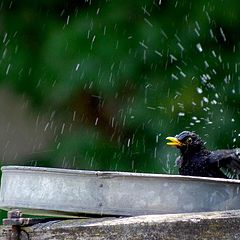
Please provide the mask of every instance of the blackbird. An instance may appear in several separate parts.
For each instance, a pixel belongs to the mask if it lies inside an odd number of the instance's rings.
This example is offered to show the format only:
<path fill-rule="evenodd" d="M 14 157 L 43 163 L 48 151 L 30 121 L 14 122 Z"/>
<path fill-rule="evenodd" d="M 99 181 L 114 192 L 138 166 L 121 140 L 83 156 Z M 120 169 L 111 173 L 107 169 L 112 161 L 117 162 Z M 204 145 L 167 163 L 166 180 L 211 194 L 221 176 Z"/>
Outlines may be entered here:
<path fill-rule="evenodd" d="M 239 148 L 227 150 L 222 150 L 210 151 L 206 149 L 204 143 L 198 135 L 192 132 L 184 131 L 174 137 L 167 137 L 166 139 L 170 141 L 166 144 L 172 146 L 179 148 L 181 154 L 176 160 L 176 164 L 179 168 L 179 175 L 199 176 L 204 177 L 227 178 L 231 178 L 240 179 L 240 150 Z"/>

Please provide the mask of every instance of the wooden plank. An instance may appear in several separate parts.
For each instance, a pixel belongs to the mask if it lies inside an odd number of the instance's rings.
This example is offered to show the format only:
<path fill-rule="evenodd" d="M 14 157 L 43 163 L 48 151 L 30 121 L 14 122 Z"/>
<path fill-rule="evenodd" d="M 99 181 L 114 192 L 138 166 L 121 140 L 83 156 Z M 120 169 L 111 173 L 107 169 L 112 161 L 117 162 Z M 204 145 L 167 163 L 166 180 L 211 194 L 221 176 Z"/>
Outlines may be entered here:
<path fill-rule="evenodd" d="M 22 228 L 23 231 L 22 240 L 27 239 L 26 236 L 31 240 L 83 240 L 122 239 L 144 239 L 175 240 L 179 239 L 184 240 L 200 240 L 204 239 L 219 240 L 240 239 L 240 210 L 235 211 L 213 212 L 206 213 L 188 214 L 149 215 L 139 216 L 135 217 L 117 218 L 83 219 L 79 219 L 59 221 L 53 221 L 46 223 L 39 224 L 29 227 Z M 7 230 L 6 227 L 0 227 L 0 240 L 5 240 Z"/>

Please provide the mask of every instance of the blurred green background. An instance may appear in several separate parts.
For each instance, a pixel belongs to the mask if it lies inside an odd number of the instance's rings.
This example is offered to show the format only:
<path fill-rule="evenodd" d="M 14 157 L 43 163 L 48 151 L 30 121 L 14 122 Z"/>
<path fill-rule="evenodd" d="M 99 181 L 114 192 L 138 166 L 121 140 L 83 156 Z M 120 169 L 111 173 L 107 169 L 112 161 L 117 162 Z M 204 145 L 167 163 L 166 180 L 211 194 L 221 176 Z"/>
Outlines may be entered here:
<path fill-rule="evenodd" d="M 109 170 L 175 174 L 178 170 L 174 167 L 177 151 L 165 146 L 165 138 L 185 130 L 195 131 L 206 141 L 209 149 L 238 147 L 240 134 L 238 128 L 240 99 L 239 90 L 240 84 L 238 71 L 240 60 L 239 42 L 240 36 L 240 6 L 237 0 L 223 1 L 179 1 L 175 0 L 143 1 L 135 0 L 122 2 L 118 0 L 94 1 L 64 1 L 46 0 L 32 1 L 1 1 L 0 6 L 0 110 L 0 141 L 1 165 L 25 165 L 97 170 Z"/>

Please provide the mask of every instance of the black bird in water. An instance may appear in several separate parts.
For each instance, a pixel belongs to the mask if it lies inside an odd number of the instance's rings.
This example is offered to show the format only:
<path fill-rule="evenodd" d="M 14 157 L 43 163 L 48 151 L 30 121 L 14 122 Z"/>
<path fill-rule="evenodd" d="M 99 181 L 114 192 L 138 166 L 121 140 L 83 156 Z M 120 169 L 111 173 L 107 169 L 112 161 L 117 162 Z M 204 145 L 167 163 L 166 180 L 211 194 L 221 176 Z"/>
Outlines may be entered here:
<path fill-rule="evenodd" d="M 188 131 L 184 131 L 174 137 L 167 137 L 166 139 L 170 141 L 166 144 L 179 148 L 181 155 L 176 159 L 176 163 L 179 168 L 179 174 L 184 175 L 197 176 L 206 177 L 227 178 L 231 178 L 240 179 L 240 149 L 222 150 L 210 151 L 205 148 L 204 143 L 198 135 L 194 133 Z"/>

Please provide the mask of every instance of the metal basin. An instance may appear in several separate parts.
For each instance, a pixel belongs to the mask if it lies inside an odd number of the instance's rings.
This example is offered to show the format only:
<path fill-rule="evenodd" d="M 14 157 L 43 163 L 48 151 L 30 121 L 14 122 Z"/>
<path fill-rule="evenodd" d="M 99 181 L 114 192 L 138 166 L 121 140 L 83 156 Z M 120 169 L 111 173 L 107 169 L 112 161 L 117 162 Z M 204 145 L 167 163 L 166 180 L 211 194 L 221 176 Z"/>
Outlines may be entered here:
<path fill-rule="evenodd" d="M 6 210 L 14 209 L 16 208 L 21 209 L 24 213 L 40 215 L 66 215 L 73 216 L 85 214 L 117 215 L 134 216 L 132 215 L 153 214 L 182 213 L 240 209 L 240 180 L 231 180 L 207 178 L 179 176 L 175 175 L 149 174 L 118 172 L 105 172 L 61 169 L 47 168 L 7 166 L 9 167 L 2 167 L 2 177 L 0 195 L 0 208 Z"/>

